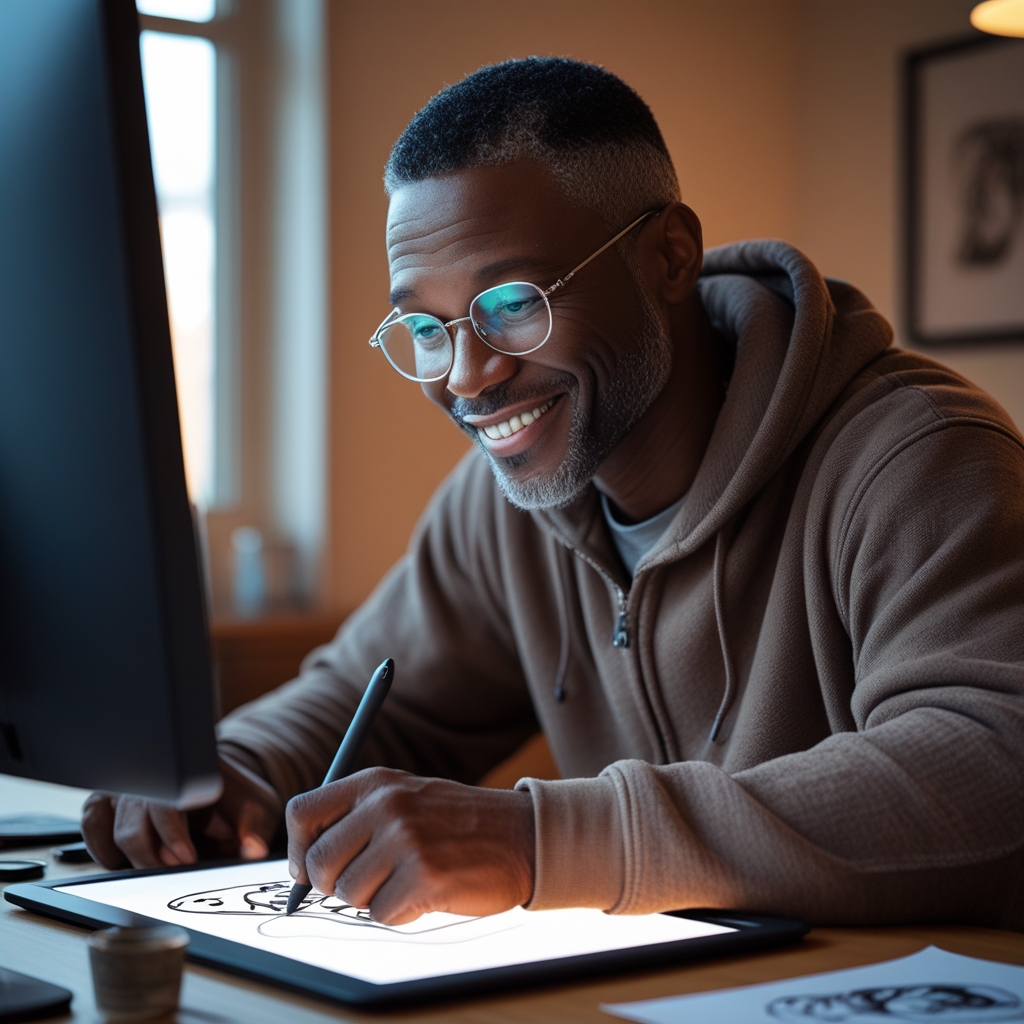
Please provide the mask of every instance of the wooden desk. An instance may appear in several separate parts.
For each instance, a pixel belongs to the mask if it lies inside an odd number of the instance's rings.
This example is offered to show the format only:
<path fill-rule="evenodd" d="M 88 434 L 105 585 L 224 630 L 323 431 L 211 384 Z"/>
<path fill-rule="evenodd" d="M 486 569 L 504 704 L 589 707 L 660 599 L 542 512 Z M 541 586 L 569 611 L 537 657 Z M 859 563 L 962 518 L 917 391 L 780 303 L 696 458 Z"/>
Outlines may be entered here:
<path fill-rule="evenodd" d="M 860 965 L 907 955 L 931 943 L 953 952 L 1024 965 L 1024 934 L 985 929 L 950 926 L 814 930 L 802 943 L 782 950 L 643 974 L 635 974 L 388 1013 L 360 1013 L 193 965 L 187 965 L 178 1024 L 309 1024 L 328 1021 L 476 1024 L 516 1024 L 614 1022 L 597 1008 L 601 1002 L 617 1002 L 749 984 Z M 65 986 L 75 993 L 70 1020 L 94 1023 L 99 1019 L 93 1000 L 84 930 L 25 912 L 3 901 L 0 916 L 0 964 Z M 0 806 L 5 814 L 32 811 L 75 815 L 85 793 L 0 776 Z M 52 865 L 48 877 L 92 874 L 97 867 Z M 26 856 L 47 856 L 47 850 L 24 851 Z M 10 851 L 0 856 L 16 856 L 23 851 Z"/>

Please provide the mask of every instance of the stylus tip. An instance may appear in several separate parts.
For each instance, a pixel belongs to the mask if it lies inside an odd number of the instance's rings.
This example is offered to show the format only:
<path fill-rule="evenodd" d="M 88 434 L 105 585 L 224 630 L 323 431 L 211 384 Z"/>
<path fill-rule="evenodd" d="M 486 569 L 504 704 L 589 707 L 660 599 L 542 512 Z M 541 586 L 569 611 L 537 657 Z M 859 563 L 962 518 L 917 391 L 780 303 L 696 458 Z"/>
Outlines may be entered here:
<path fill-rule="evenodd" d="M 295 912 L 312 889 L 312 886 L 299 883 L 294 883 L 289 895 L 284 915 L 289 916 Z"/>

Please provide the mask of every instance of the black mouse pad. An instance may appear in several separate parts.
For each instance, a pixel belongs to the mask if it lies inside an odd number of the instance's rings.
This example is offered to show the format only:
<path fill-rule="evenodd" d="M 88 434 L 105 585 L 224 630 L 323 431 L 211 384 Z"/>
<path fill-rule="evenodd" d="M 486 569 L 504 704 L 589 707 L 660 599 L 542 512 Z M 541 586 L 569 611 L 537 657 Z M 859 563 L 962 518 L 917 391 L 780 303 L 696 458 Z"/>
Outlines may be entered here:
<path fill-rule="evenodd" d="M 41 814 L 0 815 L 0 850 L 21 847 L 71 842 L 81 839 L 78 820 L 53 815 Z"/>

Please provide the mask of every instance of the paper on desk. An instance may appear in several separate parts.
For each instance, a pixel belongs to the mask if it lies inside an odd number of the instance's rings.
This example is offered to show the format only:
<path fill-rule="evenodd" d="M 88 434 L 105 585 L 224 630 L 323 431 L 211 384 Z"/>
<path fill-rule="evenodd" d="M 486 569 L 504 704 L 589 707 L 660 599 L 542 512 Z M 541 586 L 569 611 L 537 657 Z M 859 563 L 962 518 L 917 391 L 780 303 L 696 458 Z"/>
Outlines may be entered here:
<path fill-rule="evenodd" d="M 773 983 L 713 992 L 602 1006 L 606 1013 L 643 1024 L 757 1024 L 828 1022 L 834 1024 L 990 1024 L 1007 1021 L 1024 1021 L 1024 968 L 958 955 L 931 946 L 911 956 L 860 968 L 801 977 Z"/>

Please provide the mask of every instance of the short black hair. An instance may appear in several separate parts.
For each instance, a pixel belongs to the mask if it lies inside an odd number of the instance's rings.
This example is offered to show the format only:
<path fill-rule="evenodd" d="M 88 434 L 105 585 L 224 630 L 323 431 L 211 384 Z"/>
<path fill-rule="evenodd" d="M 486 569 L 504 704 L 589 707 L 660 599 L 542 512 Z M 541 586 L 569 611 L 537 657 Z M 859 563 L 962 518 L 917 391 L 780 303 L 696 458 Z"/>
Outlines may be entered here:
<path fill-rule="evenodd" d="M 485 66 L 435 95 L 412 119 L 393 147 L 384 176 L 389 189 L 478 164 L 480 153 L 500 146 L 512 127 L 527 117 L 539 143 L 553 152 L 570 152 L 603 145 L 647 145 L 670 159 L 662 134 L 647 104 L 623 80 L 600 66 L 562 57 L 528 57 Z"/>

